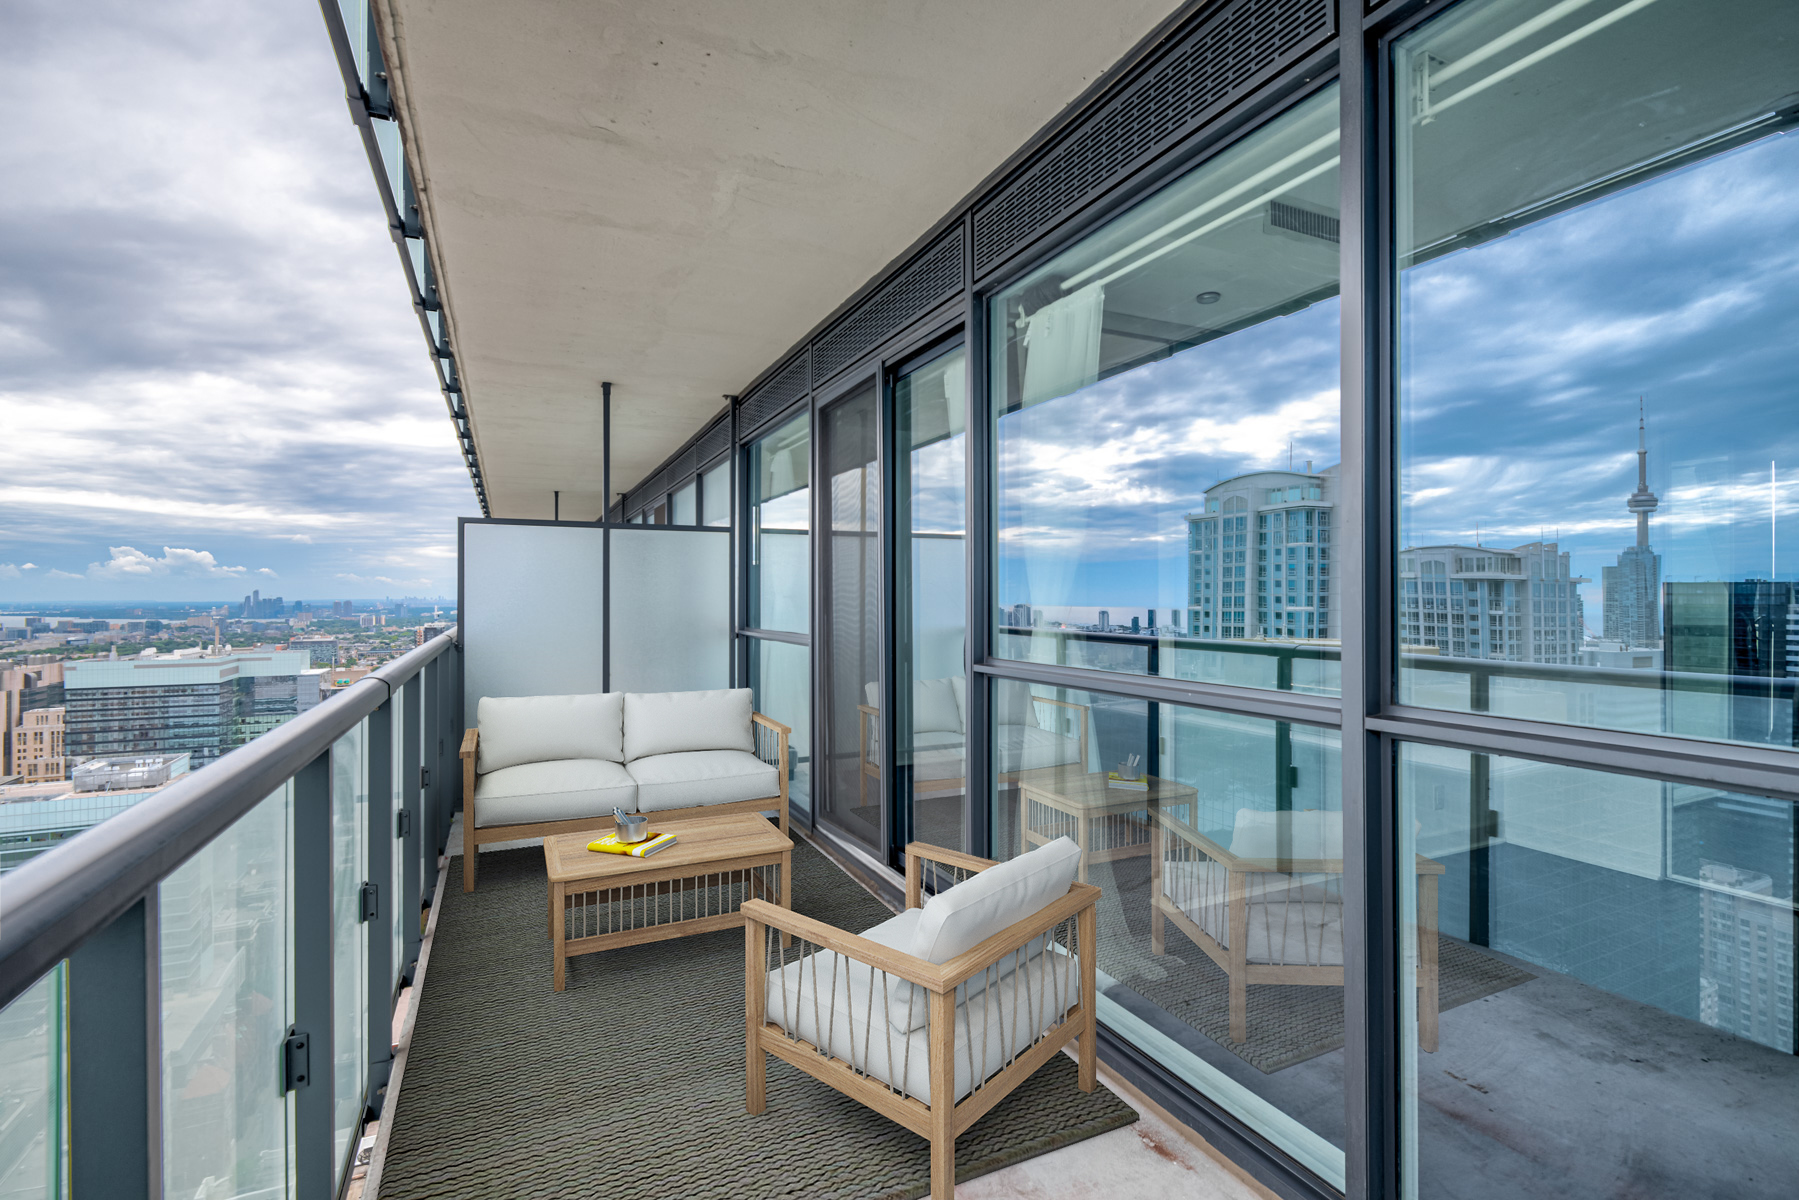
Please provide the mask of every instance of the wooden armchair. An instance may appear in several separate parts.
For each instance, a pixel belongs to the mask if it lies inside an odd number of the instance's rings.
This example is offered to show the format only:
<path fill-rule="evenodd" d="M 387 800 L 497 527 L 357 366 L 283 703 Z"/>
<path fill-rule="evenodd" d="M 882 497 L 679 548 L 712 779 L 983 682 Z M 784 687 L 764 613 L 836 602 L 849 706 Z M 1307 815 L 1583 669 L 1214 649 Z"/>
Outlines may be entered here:
<path fill-rule="evenodd" d="M 1032 726 L 1050 735 L 1039 745 L 1025 745 L 1024 726 L 1017 726 L 1019 743 L 1015 747 L 1002 735 L 996 746 L 996 766 L 1001 784 L 1016 783 L 1020 769 L 1077 764 L 1085 771 L 1087 764 L 1089 706 L 1031 694 L 1026 703 L 1050 707 L 1051 726 Z M 913 793 L 929 790 L 933 792 L 958 792 L 966 790 L 966 727 L 961 744 L 912 748 Z M 879 790 L 880 772 L 878 747 L 880 708 L 871 702 L 857 704 L 859 745 L 859 804 L 867 806 L 870 779 Z"/>
<path fill-rule="evenodd" d="M 1341 814 L 1334 812 L 1266 812 L 1240 809 L 1229 850 L 1202 834 L 1186 819 L 1197 811 L 1188 804 L 1157 809 L 1152 852 L 1151 954 L 1165 954 L 1165 923 L 1169 920 L 1229 976 L 1230 1038 L 1241 1043 L 1247 1036 L 1247 988 L 1250 984 L 1343 985 Z M 1444 865 L 1417 855 L 1418 1020 L 1420 1048 L 1434 1052 L 1438 1045 L 1438 880 Z"/>
<path fill-rule="evenodd" d="M 1000 863 L 916 842 L 906 847 L 908 910 L 858 936 L 758 899 L 743 904 L 746 927 L 746 1108 L 753 1115 L 766 1107 L 766 1054 L 772 1053 L 931 1142 L 931 1196 L 949 1200 L 954 1191 L 954 1140 L 1073 1039 L 1079 1038 L 1079 1089 L 1090 1092 L 1096 1083 L 1095 964 L 1097 887 L 1077 882 L 1030 914 L 939 964 L 913 954 L 927 866 L 938 879 L 969 878 Z M 776 931 L 793 936 L 791 952 L 777 947 Z"/>

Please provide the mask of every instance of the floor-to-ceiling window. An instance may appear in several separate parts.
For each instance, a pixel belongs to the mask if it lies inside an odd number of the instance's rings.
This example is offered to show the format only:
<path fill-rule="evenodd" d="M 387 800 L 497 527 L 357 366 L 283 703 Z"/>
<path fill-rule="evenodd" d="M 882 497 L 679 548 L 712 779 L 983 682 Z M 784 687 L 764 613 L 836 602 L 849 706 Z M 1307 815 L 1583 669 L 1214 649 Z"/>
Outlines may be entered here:
<path fill-rule="evenodd" d="M 1338 114 L 1334 89 L 1312 98 L 993 297 L 990 365 L 997 487 L 996 656 L 1255 686 L 1335 691 L 1334 641 L 1341 633 L 1332 552 L 1339 479 Z"/>
<path fill-rule="evenodd" d="M 956 849 L 967 848 L 966 599 L 966 352 L 959 347 L 906 367 L 893 384 L 895 446 L 892 454 L 896 528 L 894 542 L 896 748 L 894 771 L 900 804 L 909 807 L 911 838 Z"/>
<path fill-rule="evenodd" d="M 754 691 L 757 710 L 791 727 L 789 754 L 790 804 L 798 816 L 809 816 L 812 810 L 812 782 L 809 621 L 810 553 L 810 418 L 803 413 L 750 443 L 744 452 L 745 490 L 743 622 L 748 633 L 744 636 L 746 681 Z M 724 505 L 729 489 L 728 464 L 707 473 L 701 486 L 706 523 L 715 522 L 714 504 Z M 727 508 L 722 523 L 729 524 Z"/>
<path fill-rule="evenodd" d="M 823 536 L 819 562 L 820 630 L 822 653 L 821 737 L 818 816 L 877 855 L 885 851 L 886 809 L 878 743 L 881 669 L 881 529 L 882 488 L 879 390 L 872 382 L 819 409 L 821 482 L 818 519 Z"/>
<path fill-rule="evenodd" d="M 994 474 L 995 659 L 1320 693 L 1337 692 L 1339 598 L 1332 554 L 1339 549 L 1338 105 L 1334 86 L 1307 98 L 991 298 Z M 1321 1176 L 1340 1185 L 1344 1176 L 1343 835 L 1336 731 L 1153 701 L 1113 678 L 1084 688 L 991 678 L 992 853 L 1007 858 L 1064 835 L 1081 845 L 1083 876 L 1100 887 L 1101 1019 Z"/>
<path fill-rule="evenodd" d="M 1396 578 L 1397 696 L 1412 705 L 1562 724 L 1792 749 L 1799 646 L 1799 560 L 1789 479 L 1799 467 L 1799 7 L 1773 0 L 1470 0 L 1399 39 L 1393 53 L 1401 505 Z M 1399 888 L 1405 925 L 1435 923 L 1440 936 L 1403 945 L 1405 981 L 1439 991 L 1441 1015 L 1406 1009 L 1402 1171 L 1408 1195 L 1466 1197 L 1791 1195 L 1799 1172 L 1793 803 L 1783 799 L 1409 742 L 1398 749 L 1400 864 L 1437 863 L 1434 915 L 1418 911 L 1422 890 Z"/>

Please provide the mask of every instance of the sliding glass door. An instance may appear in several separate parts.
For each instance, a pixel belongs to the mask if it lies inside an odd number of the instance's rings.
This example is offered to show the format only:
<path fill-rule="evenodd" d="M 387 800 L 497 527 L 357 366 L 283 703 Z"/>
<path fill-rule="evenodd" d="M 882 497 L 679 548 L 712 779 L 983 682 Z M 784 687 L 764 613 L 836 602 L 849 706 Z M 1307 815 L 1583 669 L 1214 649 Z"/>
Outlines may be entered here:
<path fill-rule="evenodd" d="M 818 817 L 881 859 L 885 851 L 884 780 L 880 769 L 881 483 L 878 391 L 872 381 L 820 410 L 820 457 L 822 478 L 818 522 L 826 534 L 818 562 L 820 607 L 822 768 L 818 780 Z"/>
<path fill-rule="evenodd" d="M 965 642 L 966 610 L 966 352 L 959 346 L 903 370 L 893 383 L 893 402 L 896 433 L 893 460 L 896 536 L 894 540 L 895 750 L 893 769 L 901 827 L 896 830 L 896 841 L 917 840 L 956 849 L 968 849 Z"/>

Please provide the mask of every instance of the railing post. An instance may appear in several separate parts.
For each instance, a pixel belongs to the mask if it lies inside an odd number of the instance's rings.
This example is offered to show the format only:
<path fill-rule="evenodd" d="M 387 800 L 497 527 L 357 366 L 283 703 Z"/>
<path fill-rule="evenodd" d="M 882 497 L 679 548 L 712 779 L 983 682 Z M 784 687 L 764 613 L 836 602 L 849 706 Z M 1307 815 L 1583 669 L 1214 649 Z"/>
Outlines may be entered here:
<path fill-rule="evenodd" d="M 393 882 L 393 857 L 396 833 L 393 757 L 393 703 L 390 695 L 367 720 L 367 880 L 364 886 L 363 920 L 369 924 L 366 990 L 368 1076 L 365 1105 L 370 1112 L 380 1113 L 392 1063 L 392 1026 L 394 969 L 393 924 L 399 910 Z"/>
<path fill-rule="evenodd" d="M 74 1200 L 158 1200 L 162 1196 L 160 1086 L 161 1081 L 159 935 L 157 893 L 154 889 L 103 929 L 80 944 L 70 956 L 68 972 L 68 1031 L 70 1197 Z"/>
<path fill-rule="evenodd" d="M 427 874 L 424 862 L 424 828 L 419 777 L 421 750 L 421 683 L 416 675 L 404 684 L 400 760 L 401 768 L 400 815 L 404 828 L 402 893 L 394 907 L 396 919 L 403 919 L 403 971 L 409 983 L 419 957 L 422 935 L 420 914 L 423 908 Z"/>
<path fill-rule="evenodd" d="M 336 1194 L 338 1165 L 335 1161 L 332 900 L 331 754 L 329 746 L 293 777 L 293 1039 L 303 1039 L 304 1051 L 289 1050 L 290 1067 L 298 1059 L 305 1070 L 290 1070 L 288 1082 L 295 1094 L 295 1176 L 298 1200 L 328 1200 Z"/>
<path fill-rule="evenodd" d="M 1490 840 L 1494 832 L 1490 785 L 1491 759 L 1487 754 L 1470 753 L 1470 824 L 1471 837 L 1468 884 L 1469 940 L 1473 945 L 1490 946 L 1491 929 Z M 1489 712 L 1492 675 L 1488 670 L 1477 667 L 1470 673 L 1470 711 Z"/>

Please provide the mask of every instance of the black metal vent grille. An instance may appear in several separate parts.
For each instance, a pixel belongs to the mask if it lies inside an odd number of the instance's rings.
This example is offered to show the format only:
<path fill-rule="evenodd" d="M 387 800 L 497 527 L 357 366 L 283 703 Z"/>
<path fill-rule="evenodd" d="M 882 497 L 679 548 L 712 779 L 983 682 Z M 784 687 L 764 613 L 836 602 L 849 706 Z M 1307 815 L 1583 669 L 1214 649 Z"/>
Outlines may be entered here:
<path fill-rule="evenodd" d="M 730 424 L 728 418 L 716 423 L 702 434 L 697 445 L 698 463 L 704 467 L 730 448 Z"/>
<path fill-rule="evenodd" d="M 1257 78 L 1313 49 L 1334 31 L 1331 0 L 1239 0 L 1223 8 L 1155 66 L 1061 137 L 1051 150 L 975 211 L 975 274 L 983 273 L 1157 151 L 1199 126 L 1224 104 L 1242 95 Z"/>
<path fill-rule="evenodd" d="M 1334 243 L 1340 243 L 1340 219 L 1335 216 L 1277 200 L 1268 202 L 1268 221 L 1271 227 Z"/>
<path fill-rule="evenodd" d="M 815 341 L 813 352 L 815 379 L 825 380 L 866 353 L 913 319 L 963 287 L 963 232 L 960 224 L 944 234 L 911 264 L 883 285 Z"/>
<path fill-rule="evenodd" d="M 746 438 L 805 394 L 810 388 L 809 354 L 803 351 L 788 364 L 741 402 L 741 434 Z"/>

